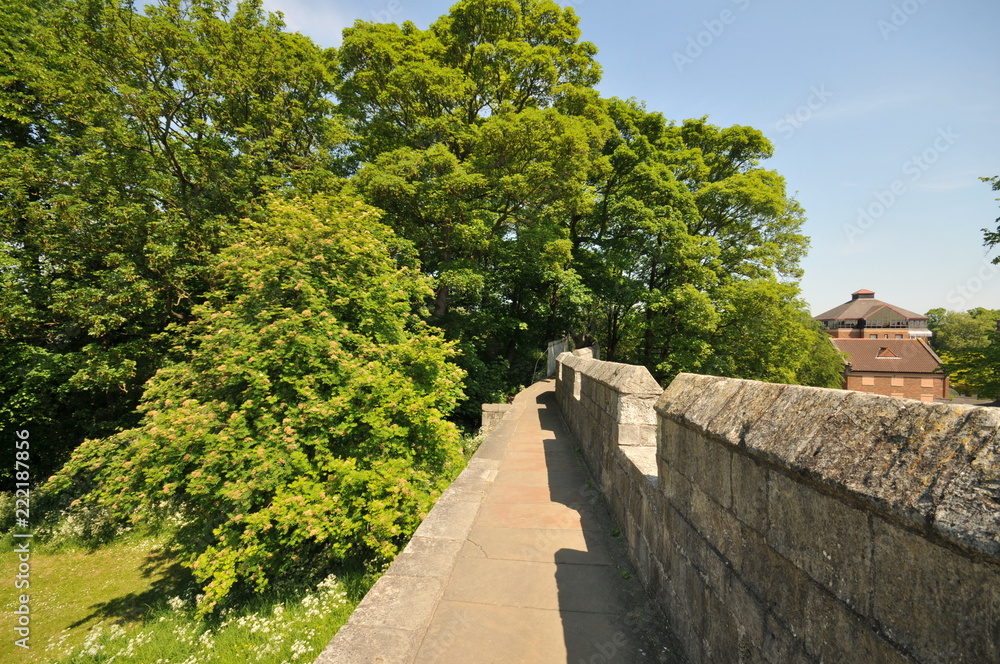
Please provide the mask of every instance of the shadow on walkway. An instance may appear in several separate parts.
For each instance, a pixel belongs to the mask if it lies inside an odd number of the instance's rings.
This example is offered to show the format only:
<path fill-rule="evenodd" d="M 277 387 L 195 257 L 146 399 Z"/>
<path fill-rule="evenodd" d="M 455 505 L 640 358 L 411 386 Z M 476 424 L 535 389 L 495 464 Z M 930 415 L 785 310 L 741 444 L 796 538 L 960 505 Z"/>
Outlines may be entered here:
<path fill-rule="evenodd" d="M 668 639 L 665 618 L 641 587 L 626 556 L 619 532 L 610 517 L 602 497 L 584 463 L 575 439 L 565 426 L 557 406 L 554 392 L 548 391 L 536 396 L 538 418 L 541 431 L 553 435 L 541 439 L 548 476 L 550 499 L 578 512 L 585 548 L 581 549 L 559 548 L 554 555 L 559 612 L 563 630 L 567 664 L 595 664 L 615 662 L 679 662 Z"/>

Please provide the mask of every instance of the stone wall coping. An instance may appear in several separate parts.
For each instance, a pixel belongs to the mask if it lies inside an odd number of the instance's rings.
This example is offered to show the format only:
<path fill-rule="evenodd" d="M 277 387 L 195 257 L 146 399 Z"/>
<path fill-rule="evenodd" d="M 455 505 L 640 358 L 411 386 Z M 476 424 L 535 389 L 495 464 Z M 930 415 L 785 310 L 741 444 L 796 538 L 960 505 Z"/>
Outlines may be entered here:
<path fill-rule="evenodd" d="M 417 529 L 409 542 L 358 605 L 348 620 L 319 655 L 313 664 L 366 664 L 371 662 L 390 661 L 400 664 L 412 664 L 465 541 L 471 531 L 483 501 L 493 483 L 517 424 L 527 405 L 545 387 L 542 382 L 518 393 L 512 404 L 501 404 L 504 416 L 489 433 L 461 473 L 443 493 Z"/>
<path fill-rule="evenodd" d="M 654 405 L 660 416 L 735 447 L 846 498 L 861 501 L 895 521 L 995 560 L 1000 559 L 1000 409 L 924 402 L 850 391 L 807 387 L 682 373 L 678 375 Z"/>
<path fill-rule="evenodd" d="M 641 366 L 592 359 L 567 352 L 559 355 L 557 361 L 588 377 L 609 387 L 620 394 L 637 394 L 659 396 L 664 390 L 646 368 Z"/>

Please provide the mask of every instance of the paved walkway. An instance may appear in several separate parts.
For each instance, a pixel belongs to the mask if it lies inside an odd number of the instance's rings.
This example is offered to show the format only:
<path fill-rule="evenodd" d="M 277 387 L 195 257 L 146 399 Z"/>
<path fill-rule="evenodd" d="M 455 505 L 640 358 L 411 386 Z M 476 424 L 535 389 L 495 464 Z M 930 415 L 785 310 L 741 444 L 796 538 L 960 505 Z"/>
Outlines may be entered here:
<path fill-rule="evenodd" d="M 474 458 L 467 473 L 446 493 L 400 557 L 317 662 L 391 662 L 429 664 L 563 663 L 568 664 L 675 662 L 666 641 L 663 618 L 634 576 L 599 493 L 593 489 L 571 434 L 566 430 L 555 404 L 553 381 L 544 381 L 519 394 L 509 413 Z M 467 523 L 457 536 L 456 524 Z"/>

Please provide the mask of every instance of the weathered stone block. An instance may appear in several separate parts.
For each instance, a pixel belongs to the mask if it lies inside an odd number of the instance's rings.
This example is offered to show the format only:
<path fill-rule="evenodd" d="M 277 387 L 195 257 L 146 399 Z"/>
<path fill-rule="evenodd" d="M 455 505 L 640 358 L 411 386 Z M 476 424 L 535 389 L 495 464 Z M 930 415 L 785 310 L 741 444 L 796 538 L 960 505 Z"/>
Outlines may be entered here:
<path fill-rule="evenodd" d="M 703 622 L 703 638 L 706 645 L 706 651 L 708 659 L 715 664 L 740 664 L 739 627 L 729 610 L 728 606 L 709 588 L 705 595 L 705 614 L 706 618 Z"/>
<path fill-rule="evenodd" d="M 723 603 L 734 618 L 737 629 L 754 648 L 758 650 L 764 648 L 764 640 L 766 617 L 766 607 L 760 598 L 756 597 L 737 575 L 730 571 L 725 575 L 724 581 L 717 591 L 722 599 Z"/>
<path fill-rule="evenodd" d="M 481 431 L 487 433 L 493 429 L 497 424 L 511 408 L 510 404 L 482 404 L 481 425 Z"/>
<path fill-rule="evenodd" d="M 661 471 L 661 488 L 664 492 L 670 504 L 682 515 L 686 517 L 690 514 L 691 504 L 692 485 L 688 479 L 675 470 L 673 466 L 662 466 Z"/>
<path fill-rule="evenodd" d="M 761 598 L 780 621 L 790 625 L 797 634 L 804 626 L 799 620 L 806 603 L 808 592 L 820 592 L 819 587 L 814 585 L 806 574 L 772 549 L 763 538 L 751 530 L 744 530 L 742 539 L 743 551 L 741 556 L 742 568 L 735 571 L 754 595 Z"/>
<path fill-rule="evenodd" d="M 738 569 L 741 567 L 741 557 L 743 548 L 741 526 L 731 511 L 727 510 L 695 485 L 691 494 L 691 507 L 688 519 L 702 537 L 729 562 Z"/>
<path fill-rule="evenodd" d="M 349 623 L 341 628 L 333 639 L 314 661 L 314 664 L 370 664 L 374 662 L 410 662 L 418 649 L 423 632 L 357 625 Z"/>
<path fill-rule="evenodd" d="M 655 439 L 656 429 L 655 425 L 649 424 L 627 423 L 620 423 L 612 422 L 610 433 L 610 442 L 619 446 L 641 446 L 655 448 Z"/>
<path fill-rule="evenodd" d="M 699 478 L 703 468 L 707 465 L 704 458 L 706 454 L 703 435 L 695 430 L 679 425 L 675 425 L 667 428 L 667 439 L 661 442 L 662 447 L 658 449 L 658 454 L 677 471 L 695 483 L 699 482 Z"/>
<path fill-rule="evenodd" d="M 767 543 L 820 584 L 857 611 L 867 615 L 870 610 L 872 536 L 867 515 L 836 498 L 823 493 L 814 487 L 792 479 L 779 472 L 771 472 L 768 499 L 769 526 L 766 539 Z"/>
<path fill-rule="evenodd" d="M 1000 569 L 996 565 L 972 560 L 881 519 L 874 522 L 875 537 L 874 554 L 875 574 L 873 615 L 890 637 L 915 654 L 920 661 L 953 663 L 1000 662 Z"/>
<path fill-rule="evenodd" d="M 400 630 L 416 630 L 426 627 L 445 586 L 446 579 L 431 577 L 415 577 L 386 574 L 381 577 L 369 591 L 350 617 L 350 624 L 371 627 L 383 627 L 389 625 Z"/>
<path fill-rule="evenodd" d="M 777 620 L 773 614 L 767 614 L 765 620 L 764 642 L 762 653 L 766 661 L 772 664 L 817 664 L 817 660 L 811 658 L 805 653 L 803 645 L 800 640 L 795 637 L 784 622 Z"/>
<path fill-rule="evenodd" d="M 964 433 L 966 446 L 971 448 L 976 437 L 986 440 L 969 463 L 954 475 L 953 479 L 945 485 L 942 496 L 934 512 L 934 522 L 937 528 L 955 541 L 996 558 L 1000 558 L 1000 427 L 994 427 L 992 418 L 987 418 L 983 408 L 970 412 L 970 419 L 976 418 L 975 428 L 967 423 Z M 993 436 L 988 437 L 992 426 Z M 938 485 L 945 484 L 939 480 Z"/>
<path fill-rule="evenodd" d="M 730 508 L 732 504 L 732 497 L 731 464 L 733 453 L 729 447 L 712 440 L 701 440 L 699 445 L 689 445 L 694 451 L 688 476 L 692 483 L 711 496 L 724 508 Z"/>
<path fill-rule="evenodd" d="M 731 460 L 732 468 L 732 501 L 734 513 L 741 522 L 762 534 L 766 532 L 768 517 L 767 503 L 768 489 L 768 471 L 762 463 L 743 454 L 734 453 Z"/>
<path fill-rule="evenodd" d="M 617 421 L 624 423 L 647 424 L 654 425 L 657 419 L 654 407 L 660 393 L 617 393 Z"/>
<path fill-rule="evenodd" d="M 861 662 L 876 664 L 912 664 L 911 660 L 880 635 L 871 629 L 870 625 L 863 623 L 857 616 L 824 592 L 810 592 L 799 621 L 803 628 L 795 630 L 803 640 L 806 651 L 821 662 L 837 664 L 854 664 Z"/>

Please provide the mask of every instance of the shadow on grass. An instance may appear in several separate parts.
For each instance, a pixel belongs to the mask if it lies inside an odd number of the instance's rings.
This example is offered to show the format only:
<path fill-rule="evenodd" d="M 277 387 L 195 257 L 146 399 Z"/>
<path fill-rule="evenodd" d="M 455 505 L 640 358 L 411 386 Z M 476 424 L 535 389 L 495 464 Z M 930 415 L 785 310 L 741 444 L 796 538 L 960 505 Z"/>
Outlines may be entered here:
<path fill-rule="evenodd" d="M 166 609 L 171 598 L 188 596 L 199 587 L 191 571 L 175 561 L 175 556 L 167 549 L 158 549 L 147 556 L 140 567 L 141 577 L 146 578 L 157 577 L 148 588 L 140 592 L 129 593 L 88 607 L 91 611 L 88 615 L 70 624 L 68 628 L 77 628 L 95 620 L 122 624 L 146 621 Z M 228 605 L 238 607 L 243 612 L 265 606 L 269 608 L 274 604 L 282 601 L 297 600 L 321 578 L 313 579 L 290 579 L 276 585 L 262 595 L 244 589 L 242 593 L 237 589 L 229 599 Z M 348 560 L 332 571 L 338 576 L 348 600 L 356 606 L 382 573 L 378 572 L 373 573 L 362 561 Z M 209 624 L 222 619 L 217 613 L 208 617 Z"/>
<path fill-rule="evenodd" d="M 195 585 L 195 580 L 190 571 L 175 561 L 175 557 L 165 549 L 159 549 L 150 553 L 143 562 L 140 568 L 142 578 L 150 578 L 157 577 L 145 591 L 134 592 L 92 605 L 88 608 L 93 609 L 90 614 L 68 626 L 74 629 L 93 620 L 127 623 L 145 620 L 155 613 L 167 606 L 167 601 L 173 597 L 186 595 Z"/>

